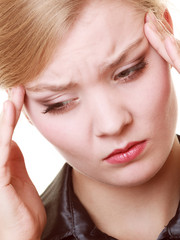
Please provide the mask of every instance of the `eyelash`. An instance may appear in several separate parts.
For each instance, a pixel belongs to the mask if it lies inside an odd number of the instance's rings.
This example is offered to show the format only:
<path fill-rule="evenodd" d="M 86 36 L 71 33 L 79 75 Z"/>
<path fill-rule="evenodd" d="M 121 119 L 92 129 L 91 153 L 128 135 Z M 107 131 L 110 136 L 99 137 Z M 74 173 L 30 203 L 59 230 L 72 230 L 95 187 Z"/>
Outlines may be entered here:
<path fill-rule="evenodd" d="M 119 74 L 115 75 L 114 80 L 119 80 L 123 82 L 124 83 L 134 79 L 144 70 L 147 65 L 147 61 L 146 63 L 143 58 L 139 63 L 127 69 L 120 72 Z M 46 108 L 42 113 L 44 114 L 48 113 L 55 114 L 62 114 L 67 112 L 73 109 L 78 102 L 78 98 L 76 98 L 62 102 L 54 103 L 56 104 L 47 105 Z"/>
<path fill-rule="evenodd" d="M 45 114 L 48 113 L 57 114 L 61 113 L 62 114 L 69 111 L 70 110 L 74 108 L 74 107 L 78 102 L 78 98 L 76 98 L 62 102 L 60 102 L 53 104 L 45 106 L 48 107 L 41 113 Z"/>
<path fill-rule="evenodd" d="M 142 72 L 146 67 L 148 63 L 143 60 L 145 59 L 142 59 L 139 63 L 131 67 L 120 72 L 119 74 L 115 75 L 114 80 L 119 80 L 124 83 L 129 82 L 127 81 L 134 80 L 139 74 L 143 73 Z"/>

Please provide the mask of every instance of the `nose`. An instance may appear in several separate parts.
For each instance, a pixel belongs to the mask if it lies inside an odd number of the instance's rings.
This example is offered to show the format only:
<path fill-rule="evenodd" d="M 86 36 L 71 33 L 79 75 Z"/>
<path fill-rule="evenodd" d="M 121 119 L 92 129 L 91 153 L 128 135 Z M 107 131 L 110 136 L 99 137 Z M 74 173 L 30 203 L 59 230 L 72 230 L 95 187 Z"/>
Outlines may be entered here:
<path fill-rule="evenodd" d="M 96 103 L 94 103 L 94 109 L 93 126 L 95 133 L 96 137 L 113 136 L 118 135 L 131 124 L 133 120 L 132 115 L 128 109 L 128 107 L 122 102 L 120 97 L 113 99 L 116 97 L 99 96 L 97 100 L 96 98 Z"/>

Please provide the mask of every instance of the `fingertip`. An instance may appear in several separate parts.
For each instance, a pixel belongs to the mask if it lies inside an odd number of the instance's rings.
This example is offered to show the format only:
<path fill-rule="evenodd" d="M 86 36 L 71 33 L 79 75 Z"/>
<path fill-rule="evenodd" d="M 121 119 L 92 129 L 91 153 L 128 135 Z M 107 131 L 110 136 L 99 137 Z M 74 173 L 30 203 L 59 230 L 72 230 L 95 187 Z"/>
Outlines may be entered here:
<path fill-rule="evenodd" d="M 146 12 L 145 17 L 144 21 L 145 19 L 145 23 L 151 22 L 150 12 Z"/>
<path fill-rule="evenodd" d="M 24 96 L 25 94 L 25 90 L 24 86 L 21 85 L 17 87 L 18 90 L 20 94 Z"/>
<path fill-rule="evenodd" d="M 155 15 L 152 11 L 150 11 L 146 13 L 145 18 L 145 22 L 147 23 L 152 22 L 156 23 L 157 21 L 157 19 Z"/>
<path fill-rule="evenodd" d="M 146 12 L 144 18 L 144 23 L 147 23 L 149 20 L 148 12 Z"/>
<path fill-rule="evenodd" d="M 10 90 L 10 96 L 9 100 L 12 101 L 17 111 L 19 112 L 22 108 L 24 102 L 25 90 L 23 86 L 17 86 L 19 87 L 15 87 Z"/>
<path fill-rule="evenodd" d="M 16 94 L 19 95 L 24 95 L 25 94 L 25 90 L 23 86 L 16 86 L 18 87 L 14 87 L 8 90 L 10 98 L 10 99 L 14 99 L 13 98 Z"/>

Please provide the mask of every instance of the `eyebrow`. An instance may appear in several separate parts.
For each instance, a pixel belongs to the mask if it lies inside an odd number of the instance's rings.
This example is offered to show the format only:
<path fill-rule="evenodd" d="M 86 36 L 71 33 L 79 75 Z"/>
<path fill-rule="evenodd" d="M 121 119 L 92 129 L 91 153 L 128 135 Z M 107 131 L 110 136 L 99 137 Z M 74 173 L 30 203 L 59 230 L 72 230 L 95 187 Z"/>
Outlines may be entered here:
<path fill-rule="evenodd" d="M 125 60 L 131 52 L 132 51 L 138 47 L 143 41 L 144 40 L 144 36 L 143 36 L 139 38 L 135 41 L 126 47 L 126 49 L 121 52 L 120 55 L 116 56 L 115 59 L 116 60 L 110 60 L 112 61 L 108 63 L 104 63 L 104 66 L 102 66 L 102 71 L 107 71 L 105 70 L 111 69 L 119 65 L 123 62 L 125 61 Z"/>
<path fill-rule="evenodd" d="M 128 45 L 126 49 L 120 53 L 120 55 L 115 57 L 115 59 L 108 63 L 104 63 L 101 69 L 101 71 L 106 71 L 109 69 L 111 69 L 121 64 L 127 57 L 131 51 L 137 48 L 139 44 L 143 41 L 144 37 L 141 37 L 135 41 L 129 45 Z M 46 84 L 39 84 L 35 86 L 30 87 L 26 87 L 26 90 L 32 92 L 40 92 L 47 91 L 58 92 L 68 90 L 70 90 L 77 87 L 78 85 L 79 84 L 74 82 L 70 82 L 67 84 L 56 85 Z"/>
<path fill-rule="evenodd" d="M 56 85 L 44 84 L 38 84 L 37 86 L 27 87 L 26 88 L 27 91 L 34 92 L 41 92 L 49 90 L 50 91 L 54 92 L 58 92 L 63 91 L 70 90 L 77 87 L 78 85 L 77 83 L 73 82 L 69 82 L 68 84 L 64 84 L 64 85 L 61 84 L 60 86 Z"/>

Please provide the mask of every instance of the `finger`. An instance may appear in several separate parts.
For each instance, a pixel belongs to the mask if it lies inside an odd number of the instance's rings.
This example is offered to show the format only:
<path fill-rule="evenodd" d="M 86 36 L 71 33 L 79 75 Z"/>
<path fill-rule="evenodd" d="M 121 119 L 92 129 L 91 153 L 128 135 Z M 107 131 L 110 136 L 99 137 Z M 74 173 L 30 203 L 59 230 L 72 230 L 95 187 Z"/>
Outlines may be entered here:
<path fill-rule="evenodd" d="M 178 45 L 178 42 L 174 37 L 170 36 L 165 39 L 165 44 L 166 50 L 171 59 L 172 63 L 172 64 L 179 73 L 180 73 L 180 42 Z"/>
<path fill-rule="evenodd" d="M 162 39 L 160 37 L 153 25 L 150 23 L 146 23 L 145 26 L 145 34 L 148 40 L 152 46 L 159 54 L 163 58 L 170 64 L 172 65 L 173 64 L 171 59 L 167 52 L 164 44 Z"/>
<path fill-rule="evenodd" d="M 11 142 L 12 136 L 14 130 L 15 122 L 15 110 L 14 106 L 12 102 L 8 100 L 8 101 L 5 102 L 3 106 L 3 112 L 1 113 L 0 124 L 0 156 L 1 154 L 0 159 L 0 163 L 2 158 L 3 153 L 2 148 L 6 148 L 6 145 L 8 148 Z"/>
<path fill-rule="evenodd" d="M 173 30 L 172 28 L 166 20 L 164 17 L 162 20 L 161 20 L 157 18 L 153 12 L 148 12 L 145 17 L 145 21 L 146 23 L 150 23 L 150 22 L 154 25 L 155 25 L 156 28 L 162 37 L 163 37 L 164 34 L 165 36 L 173 34 Z"/>
<path fill-rule="evenodd" d="M 149 20 L 145 23 L 144 30 L 145 34 L 148 40 L 154 49 L 170 64 L 173 65 L 173 64 L 172 60 L 167 52 L 164 41 L 170 34 L 167 29 L 166 31 L 164 26 L 163 25 L 158 23 L 159 22 L 154 23 L 155 20 L 151 20 L 153 19 L 147 15 L 146 19 L 148 19 Z"/>
<path fill-rule="evenodd" d="M 162 21 L 166 29 L 166 31 L 167 29 L 169 33 L 173 34 L 174 33 L 173 26 L 173 22 L 170 15 L 169 11 L 166 9 L 164 13 L 164 17 Z"/>
<path fill-rule="evenodd" d="M 3 112 L 1 113 L 0 126 L 0 188 L 9 184 L 11 179 L 10 172 L 8 166 L 8 160 L 10 152 L 11 147 L 11 143 L 12 135 L 14 130 L 15 116 L 15 109 L 11 101 L 6 101 L 3 106 Z"/>
<path fill-rule="evenodd" d="M 145 31 L 146 36 L 149 41 L 151 44 L 162 57 L 174 67 L 175 67 L 178 72 L 180 73 L 180 42 L 176 39 L 172 33 L 173 32 L 172 28 L 168 27 L 166 23 L 168 22 L 166 21 L 162 22 L 157 20 L 157 19 L 154 14 L 150 13 L 149 12 L 146 16 Z"/>
<path fill-rule="evenodd" d="M 0 118 L 0 187 L 3 187 L 9 185 L 11 181 L 11 175 L 10 166 L 8 161 L 11 153 L 12 137 L 14 130 L 16 124 L 20 114 L 22 108 L 24 97 L 24 91 L 22 87 L 19 87 L 12 89 L 10 93 L 10 97 L 11 101 L 9 100 L 4 103 L 3 107 L 3 111 Z"/>
<path fill-rule="evenodd" d="M 148 40 L 152 46 L 164 59 L 180 73 L 180 43 L 177 39 L 176 40 L 172 34 L 167 34 L 167 32 L 165 33 L 164 34 L 157 30 L 157 27 L 151 22 L 149 22 L 145 24 L 145 33 Z"/>
<path fill-rule="evenodd" d="M 10 99 L 13 103 L 15 107 L 16 113 L 15 122 L 15 126 L 19 118 L 22 108 L 24 101 L 25 90 L 24 89 L 22 86 L 17 86 L 19 87 L 13 88 L 10 90 Z"/>
<path fill-rule="evenodd" d="M 23 155 L 19 147 L 16 142 L 12 141 L 11 148 L 11 156 L 12 156 L 9 162 L 10 170 L 11 170 L 11 174 L 15 179 L 15 183 L 17 179 L 22 179 L 20 180 L 24 183 L 32 183 L 28 174 L 25 163 Z M 12 182 L 13 186 L 14 185 L 13 183 L 13 179 Z"/>

